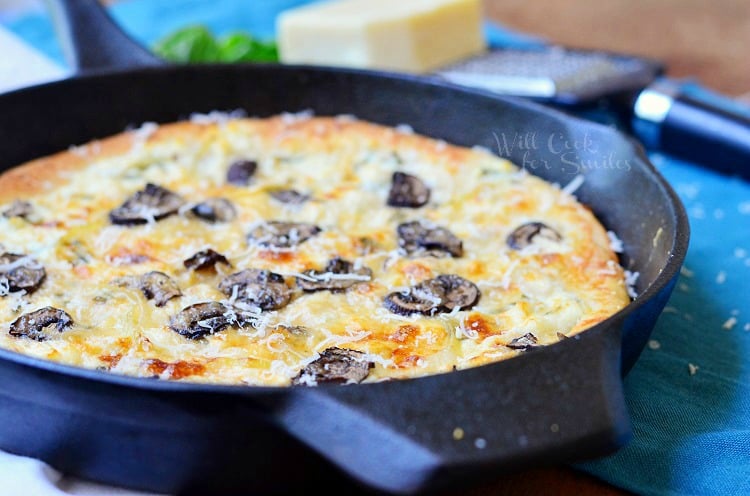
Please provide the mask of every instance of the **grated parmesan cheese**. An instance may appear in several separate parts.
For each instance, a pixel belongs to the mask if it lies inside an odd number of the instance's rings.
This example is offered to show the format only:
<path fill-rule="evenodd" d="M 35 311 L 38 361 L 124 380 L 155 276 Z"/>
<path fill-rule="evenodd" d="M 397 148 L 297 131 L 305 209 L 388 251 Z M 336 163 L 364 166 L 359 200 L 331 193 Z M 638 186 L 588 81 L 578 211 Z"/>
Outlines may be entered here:
<path fill-rule="evenodd" d="M 582 186 L 585 181 L 585 177 L 582 175 L 577 175 L 564 187 L 560 190 L 565 194 L 572 195 Z"/>
<path fill-rule="evenodd" d="M 246 116 L 248 114 L 242 109 L 236 109 L 228 112 L 215 110 L 205 113 L 191 113 L 188 120 L 192 123 L 202 125 L 209 125 L 216 124 L 223 125 L 232 120 L 241 118 Z"/>
<path fill-rule="evenodd" d="M 314 111 L 311 109 L 307 109 L 295 113 L 285 112 L 281 114 L 281 120 L 284 125 L 291 125 L 309 120 L 314 117 Z"/>
<path fill-rule="evenodd" d="M 143 148 L 149 138 L 157 132 L 159 128 L 158 124 L 154 122 L 144 122 L 137 128 L 132 130 L 131 132 L 133 139 L 132 143 L 135 149 Z"/>
<path fill-rule="evenodd" d="M 610 241 L 610 248 L 616 253 L 624 253 L 624 246 L 622 240 L 612 231 L 606 231 Z"/>
<path fill-rule="evenodd" d="M 636 287 L 636 284 L 639 277 L 639 272 L 632 272 L 628 270 L 624 271 L 626 285 L 628 294 L 632 298 L 636 299 L 638 295 Z"/>

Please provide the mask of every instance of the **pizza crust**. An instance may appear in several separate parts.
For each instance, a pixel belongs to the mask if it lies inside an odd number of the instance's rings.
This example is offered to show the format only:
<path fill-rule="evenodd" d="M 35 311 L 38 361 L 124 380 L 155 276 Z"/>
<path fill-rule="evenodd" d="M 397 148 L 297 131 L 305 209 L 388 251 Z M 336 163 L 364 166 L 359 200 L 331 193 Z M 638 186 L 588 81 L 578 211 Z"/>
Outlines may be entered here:
<path fill-rule="evenodd" d="M 419 376 L 475 366 L 512 357 L 525 351 L 513 343 L 530 332 L 541 346 L 556 342 L 560 334 L 573 335 L 607 318 L 628 303 L 625 279 L 604 227 L 574 197 L 485 151 L 455 146 L 410 132 L 408 128 L 391 128 L 349 118 L 287 114 L 264 119 L 229 119 L 218 122 L 186 122 L 146 126 L 21 165 L 0 176 L 0 204 L 25 199 L 41 210 L 39 223 L 6 218 L 4 250 L 25 253 L 42 262 L 49 278 L 34 295 L 9 294 L 0 301 L 0 347 L 74 365 L 132 375 L 204 382 L 286 386 L 329 347 L 356 351 L 373 364 L 365 381 Z M 296 293 L 288 307 L 262 314 L 257 327 L 223 330 L 198 341 L 187 340 L 169 328 L 170 319 L 189 304 L 226 298 L 216 287 L 230 272 L 253 267 L 281 273 L 293 287 L 295 275 L 320 268 L 334 255 L 371 268 L 374 277 L 341 292 Z M 202 222 L 183 213 L 143 226 L 112 226 L 107 214 L 149 181 L 174 190 L 192 202 L 211 197 L 226 197 L 238 207 L 238 219 L 224 225 Z M 438 315 L 400 316 L 384 308 L 383 297 L 443 274 L 455 274 L 477 285 L 482 295 L 476 306 Z M 407 256 L 399 252 L 395 226 L 409 219 L 421 219 L 450 228 L 464 242 L 462 257 Z M 250 247 L 245 238 L 255 225 L 276 219 L 320 223 L 324 232 L 294 250 L 281 252 Z M 7 327 L 19 315 L 46 305 L 65 308 L 76 324 L 58 338 L 42 342 L 8 336 Z M 114 285 L 115 279 L 152 270 L 167 273 L 182 288 L 182 295 L 157 308 L 136 289 Z M 393 170 L 420 176 L 433 190 L 429 205 L 403 210 L 384 205 Z M 508 248 L 506 238 L 521 222 L 542 221 L 552 224 L 562 235 L 563 242 L 519 251 Z M 233 267 L 219 267 L 209 275 L 184 270 L 182 260 L 208 246 L 227 256 Z M 246 189 L 225 184 L 227 164 L 245 156 L 258 160 L 258 174 Z M 300 207 L 278 206 L 267 193 L 283 185 L 308 191 L 313 199 Z M 375 246 L 370 254 L 363 251 L 364 236 Z M 288 331 L 297 325 L 308 328 L 307 334 Z"/>

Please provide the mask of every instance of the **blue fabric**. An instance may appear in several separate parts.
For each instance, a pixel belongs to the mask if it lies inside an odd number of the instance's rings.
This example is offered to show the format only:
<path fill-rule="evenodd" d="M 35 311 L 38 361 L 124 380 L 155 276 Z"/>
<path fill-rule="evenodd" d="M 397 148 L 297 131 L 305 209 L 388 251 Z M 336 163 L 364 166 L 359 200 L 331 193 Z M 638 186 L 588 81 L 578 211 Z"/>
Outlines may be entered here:
<path fill-rule="evenodd" d="M 750 220 L 750 184 L 653 153 L 651 159 L 677 191 L 687 207 L 692 227 L 692 237 L 685 270 L 664 314 L 660 317 L 649 345 L 624 383 L 635 436 L 625 448 L 605 459 L 576 466 L 580 469 L 633 492 L 658 495 L 750 494 L 750 304 Z M 114 17 L 140 41 L 150 44 L 178 27 L 199 22 L 210 27 L 218 35 L 241 28 L 263 37 L 273 36 L 273 18 L 278 11 L 306 0 L 269 0 L 250 2 L 235 0 L 129 0 L 114 5 Z M 8 23 L 9 28 L 56 60 L 63 61 L 48 20 L 41 15 L 23 17 Z M 485 30 L 492 44 L 519 47 L 540 46 L 540 39 L 488 24 Z M 743 109 L 730 100 L 709 91 L 690 80 L 685 86 L 692 94 L 736 110 Z"/>
<path fill-rule="evenodd" d="M 651 159 L 678 192 L 688 211 L 692 230 L 691 242 L 683 273 L 673 294 L 652 335 L 653 340 L 625 380 L 625 392 L 634 430 L 634 438 L 626 447 L 608 458 L 579 466 L 583 470 L 619 486 L 641 494 L 666 495 L 750 495 L 750 305 L 750 290 L 747 283 L 750 278 L 750 184 L 736 179 L 731 179 L 658 154 L 651 154 Z M 690 375 L 690 364 L 698 368 Z"/>

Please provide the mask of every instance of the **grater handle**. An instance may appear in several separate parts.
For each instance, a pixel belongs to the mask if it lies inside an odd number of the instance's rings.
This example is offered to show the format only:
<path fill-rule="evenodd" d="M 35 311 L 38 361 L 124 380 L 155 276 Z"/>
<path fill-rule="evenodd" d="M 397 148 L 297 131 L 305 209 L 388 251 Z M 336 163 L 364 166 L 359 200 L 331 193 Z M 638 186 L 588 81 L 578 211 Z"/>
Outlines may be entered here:
<path fill-rule="evenodd" d="M 641 91 L 635 100 L 633 130 L 647 146 L 661 151 L 674 157 L 699 164 L 729 175 L 737 175 L 750 181 L 750 116 L 731 111 L 681 93 L 676 85 L 663 82 L 658 82 Z"/>

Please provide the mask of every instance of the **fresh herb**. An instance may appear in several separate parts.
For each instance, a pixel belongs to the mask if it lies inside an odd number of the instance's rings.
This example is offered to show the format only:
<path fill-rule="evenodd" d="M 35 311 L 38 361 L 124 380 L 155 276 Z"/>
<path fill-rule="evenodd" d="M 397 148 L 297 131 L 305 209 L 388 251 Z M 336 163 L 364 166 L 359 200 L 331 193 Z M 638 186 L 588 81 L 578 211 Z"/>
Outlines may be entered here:
<path fill-rule="evenodd" d="M 225 62 L 279 62 L 278 52 L 276 43 L 272 41 L 266 42 L 260 41 L 244 33 L 232 33 L 219 41 L 219 51 L 220 61 Z"/>
<path fill-rule="evenodd" d="M 204 26 L 196 25 L 183 28 L 169 35 L 157 43 L 153 52 L 167 60 L 178 63 L 243 62 L 279 62 L 278 51 L 275 41 L 265 41 L 259 40 L 247 33 L 239 32 L 229 34 L 221 38 L 217 38 Z"/>

